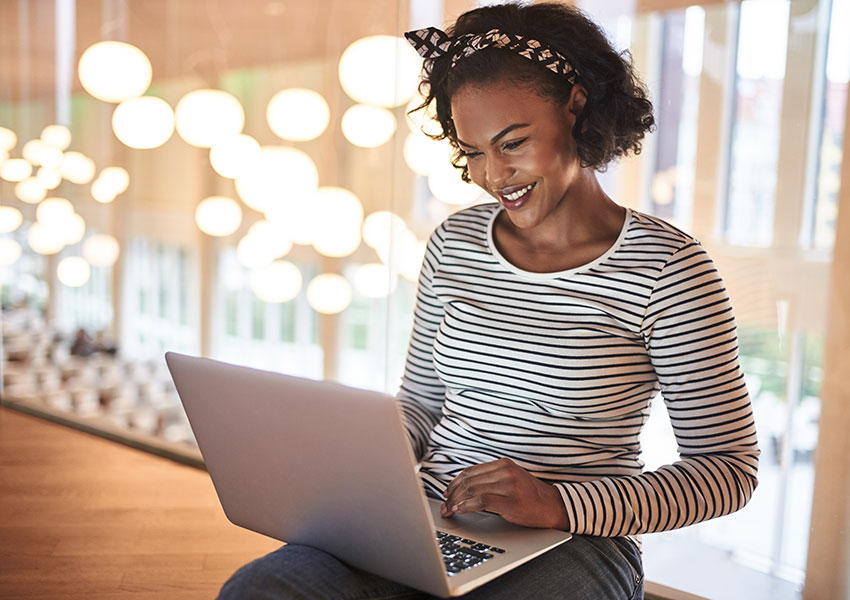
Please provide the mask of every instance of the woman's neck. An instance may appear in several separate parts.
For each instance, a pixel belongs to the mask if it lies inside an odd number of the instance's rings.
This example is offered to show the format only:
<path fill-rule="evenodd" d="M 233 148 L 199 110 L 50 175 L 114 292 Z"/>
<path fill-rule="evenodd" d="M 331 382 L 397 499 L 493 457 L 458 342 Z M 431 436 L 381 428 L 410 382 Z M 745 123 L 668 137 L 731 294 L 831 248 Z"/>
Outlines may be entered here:
<path fill-rule="evenodd" d="M 618 205 L 604 193 L 592 169 L 581 169 L 583 175 L 576 179 L 550 214 L 538 225 L 529 229 L 519 229 L 512 224 L 508 215 L 503 212 L 497 221 L 500 229 L 510 239 L 512 244 L 520 245 L 530 252 L 546 254 L 557 254 L 579 247 L 594 246 L 600 244 L 613 243 L 621 231 L 625 215 L 625 209 Z"/>

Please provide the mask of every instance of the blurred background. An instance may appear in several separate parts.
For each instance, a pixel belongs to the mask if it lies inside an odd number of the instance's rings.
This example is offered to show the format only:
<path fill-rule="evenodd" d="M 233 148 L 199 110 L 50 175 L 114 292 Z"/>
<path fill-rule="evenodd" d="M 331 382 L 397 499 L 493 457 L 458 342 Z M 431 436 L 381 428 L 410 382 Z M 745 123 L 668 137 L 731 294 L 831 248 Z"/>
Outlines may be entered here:
<path fill-rule="evenodd" d="M 395 393 L 398 387 L 411 327 L 416 278 L 429 232 L 452 211 L 489 199 L 448 164 L 448 146 L 422 134 L 436 127 L 427 115 L 406 113 L 420 102 L 417 88 L 420 59 L 399 36 L 407 29 L 444 24 L 481 3 L 473 0 L 77 0 L 0 1 L 0 285 L 2 304 L 2 401 L 7 405 L 197 460 L 197 449 L 161 357 L 169 350 Z M 850 66 L 850 0 L 752 0 L 694 3 L 683 0 L 577 1 L 598 22 L 618 50 L 630 51 L 655 103 L 657 126 L 640 155 L 612 165 L 599 179 L 614 201 L 663 218 L 699 238 L 719 266 L 737 313 L 741 357 L 755 409 L 762 451 L 759 489 L 748 506 L 734 515 L 671 533 L 644 537 L 649 577 L 677 589 L 708 594 L 715 576 L 707 566 L 726 562 L 767 577 L 758 580 L 795 595 L 806 578 L 817 444 L 829 424 L 820 422 L 825 361 L 849 349 L 829 346 L 831 273 L 850 273 L 850 254 L 835 255 Z M 676 459 L 676 446 L 660 400 L 644 432 L 644 458 L 649 469 Z"/>

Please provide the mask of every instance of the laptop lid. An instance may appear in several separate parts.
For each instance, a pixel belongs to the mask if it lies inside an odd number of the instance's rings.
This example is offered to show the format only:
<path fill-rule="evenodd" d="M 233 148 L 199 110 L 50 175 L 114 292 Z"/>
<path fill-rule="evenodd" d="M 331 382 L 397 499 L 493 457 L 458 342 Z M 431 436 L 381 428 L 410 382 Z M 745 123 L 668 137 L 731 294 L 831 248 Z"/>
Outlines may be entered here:
<path fill-rule="evenodd" d="M 450 592 L 442 560 L 436 550 L 433 521 L 415 469 L 415 461 L 393 397 L 382 393 L 351 388 L 330 382 L 310 380 L 167 352 L 166 360 L 225 514 L 235 524 L 283 541 L 318 547 L 355 566 L 437 595 L 447 596 Z M 387 541 L 404 552 L 387 549 Z"/>

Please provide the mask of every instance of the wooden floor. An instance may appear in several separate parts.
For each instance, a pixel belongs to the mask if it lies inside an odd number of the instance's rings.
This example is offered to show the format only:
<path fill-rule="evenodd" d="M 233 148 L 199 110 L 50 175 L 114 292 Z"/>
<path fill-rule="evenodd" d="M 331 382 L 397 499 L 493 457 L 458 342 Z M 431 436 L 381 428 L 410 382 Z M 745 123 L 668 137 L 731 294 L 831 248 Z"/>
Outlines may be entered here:
<path fill-rule="evenodd" d="M 221 510 L 208 473 L 8 409 L 0 408 L 0 600 L 47 599 L 89 600 L 138 599 L 184 600 L 214 598 L 223 581 L 240 565 L 279 546 L 279 542 L 229 524 Z"/>

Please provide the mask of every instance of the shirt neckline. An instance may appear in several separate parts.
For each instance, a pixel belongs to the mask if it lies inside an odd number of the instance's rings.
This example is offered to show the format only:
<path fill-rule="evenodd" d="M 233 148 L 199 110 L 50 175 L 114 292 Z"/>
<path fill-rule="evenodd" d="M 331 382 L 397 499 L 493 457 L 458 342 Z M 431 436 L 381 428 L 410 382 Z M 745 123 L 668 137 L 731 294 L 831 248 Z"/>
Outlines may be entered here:
<path fill-rule="evenodd" d="M 612 255 L 621 245 L 631 222 L 633 212 L 629 207 L 625 207 L 626 215 L 620 232 L 617 239 L 605 252 L 595 259 L 585 264 L 570 269 L 554 272 L 534 272 L 521 269 L 510 262 L 500 253 L 495 244 L 493 237 L 493 226 L 496 218 L 505 208 L 496 203 L 496 210 L 493 210 L 487 225 L 487 243 L 490 251 L 497 261 L 509 271 L 522 277 L 537 280 L 545 280 L 568 277 L 578 272 L 586 270 L 598 265 Z"/>

